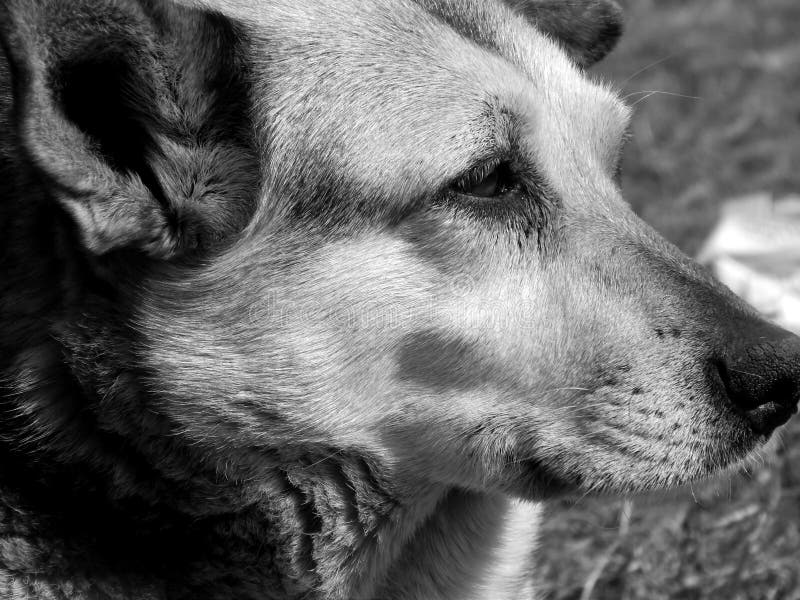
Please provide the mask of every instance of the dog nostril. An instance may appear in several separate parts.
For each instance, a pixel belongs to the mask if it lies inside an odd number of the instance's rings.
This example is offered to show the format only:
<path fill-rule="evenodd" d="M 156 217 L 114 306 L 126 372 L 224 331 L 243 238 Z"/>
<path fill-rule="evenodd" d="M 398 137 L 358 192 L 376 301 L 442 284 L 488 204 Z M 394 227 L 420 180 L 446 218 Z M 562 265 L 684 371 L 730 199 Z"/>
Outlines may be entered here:
<path fill-rule="evenodd" d="M 762 343 L 746 348 L 730 361 L 717 361 L 715 365 L 719 378 L 730 401 L 749 422 L 754 431 L 760 434 L 767 435 L 786 422 L 798 409 L 798 398 L 800 394 L 800 346 L 793 337 L 789 343 Z"/>

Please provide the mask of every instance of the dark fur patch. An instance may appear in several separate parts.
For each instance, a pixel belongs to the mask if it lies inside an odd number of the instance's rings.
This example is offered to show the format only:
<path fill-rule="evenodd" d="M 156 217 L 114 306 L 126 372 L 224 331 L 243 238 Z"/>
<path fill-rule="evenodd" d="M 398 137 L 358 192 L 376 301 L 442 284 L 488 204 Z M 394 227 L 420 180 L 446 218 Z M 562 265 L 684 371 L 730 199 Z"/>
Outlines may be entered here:
<path fill-rule="evenodd" d="M 400 381 L 413 383 L 439 393 L 470 390 L 489 382 L 496 382 L 501 370 L 481 354 L 476 344 L 467 340 L 450 338 L 443 334 L 435 331 L 424 331 L 406 336 L 397 357 L 397 377 Z"/>

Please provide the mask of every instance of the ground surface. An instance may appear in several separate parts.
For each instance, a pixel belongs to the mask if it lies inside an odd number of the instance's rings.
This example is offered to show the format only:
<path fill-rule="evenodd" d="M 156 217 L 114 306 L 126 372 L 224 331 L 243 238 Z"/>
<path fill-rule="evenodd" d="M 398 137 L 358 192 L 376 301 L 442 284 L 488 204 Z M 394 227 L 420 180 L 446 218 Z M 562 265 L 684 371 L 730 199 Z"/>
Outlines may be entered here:
<path fill-rule="evenodd" d="M 800 193 L 800 0 L 626 0 L 628 33 L 616 52 L 595 71 L 617 83 L 636 110 L 631 141 L 626 151 L 624 185 L 626 197 L 644 218 L 687 252 L 694 253 L 713 224 L 723 199 L 752 192 Z M 544 591 L 552 600 L 607 599 L 800 600 L 800 417 L 784 435 L 767 464 L 719 481 L 659 497 L 581 501 L 575 505 L 565 504 L 552 510 L 542 544 Z"/>

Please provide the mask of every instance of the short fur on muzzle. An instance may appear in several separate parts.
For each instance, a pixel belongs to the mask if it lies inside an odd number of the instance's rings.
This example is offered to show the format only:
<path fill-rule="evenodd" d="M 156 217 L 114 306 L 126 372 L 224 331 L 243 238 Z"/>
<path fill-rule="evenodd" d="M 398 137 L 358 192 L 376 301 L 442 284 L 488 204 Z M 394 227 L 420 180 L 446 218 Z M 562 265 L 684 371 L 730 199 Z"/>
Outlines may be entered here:
<path fill-rule="evenodd" d="M 661 489 L 711 475 L 755 452 L 797 409 L 800 341 L 764 320 L 631 213 L 615 180 L 630 111 L 609 88 L 593 81 L 584 70 L 611 50 L 623 27 L 618 6 L 608 0 L 7 0 L 0 5 L 0 527 L 0 597 L 11 599 L 248 599 L 511 600 L 536 596 L 531 560 L 541 502 L 564 495 Z"/>

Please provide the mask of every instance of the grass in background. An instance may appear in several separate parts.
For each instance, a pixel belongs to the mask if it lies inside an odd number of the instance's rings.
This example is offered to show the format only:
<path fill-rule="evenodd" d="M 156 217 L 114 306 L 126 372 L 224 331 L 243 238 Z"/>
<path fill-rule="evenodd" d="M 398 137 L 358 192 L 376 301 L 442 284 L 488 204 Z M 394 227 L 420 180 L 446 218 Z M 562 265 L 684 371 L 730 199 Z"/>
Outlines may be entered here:
<path fill-rule="evenodd" d="M 595 71 L 618 85 L 636 111 L 625 159 L 624 191 L 634 210 L 687 253 L 695 253 L 715 221 L 724 199 L 763 190 L 779 195 L 800 191 L 800 0 L 623 0 L 627 10 L 627 32 L 616 52 Z M 627 499 L 586 499 L 554 508 L 547 519 L 541 547 L 543 591 L 552 600 L 621 599 L 800 600 L 800 418 L 794 420 L 763 465 L 718 481 L 656 497 Z"/>

